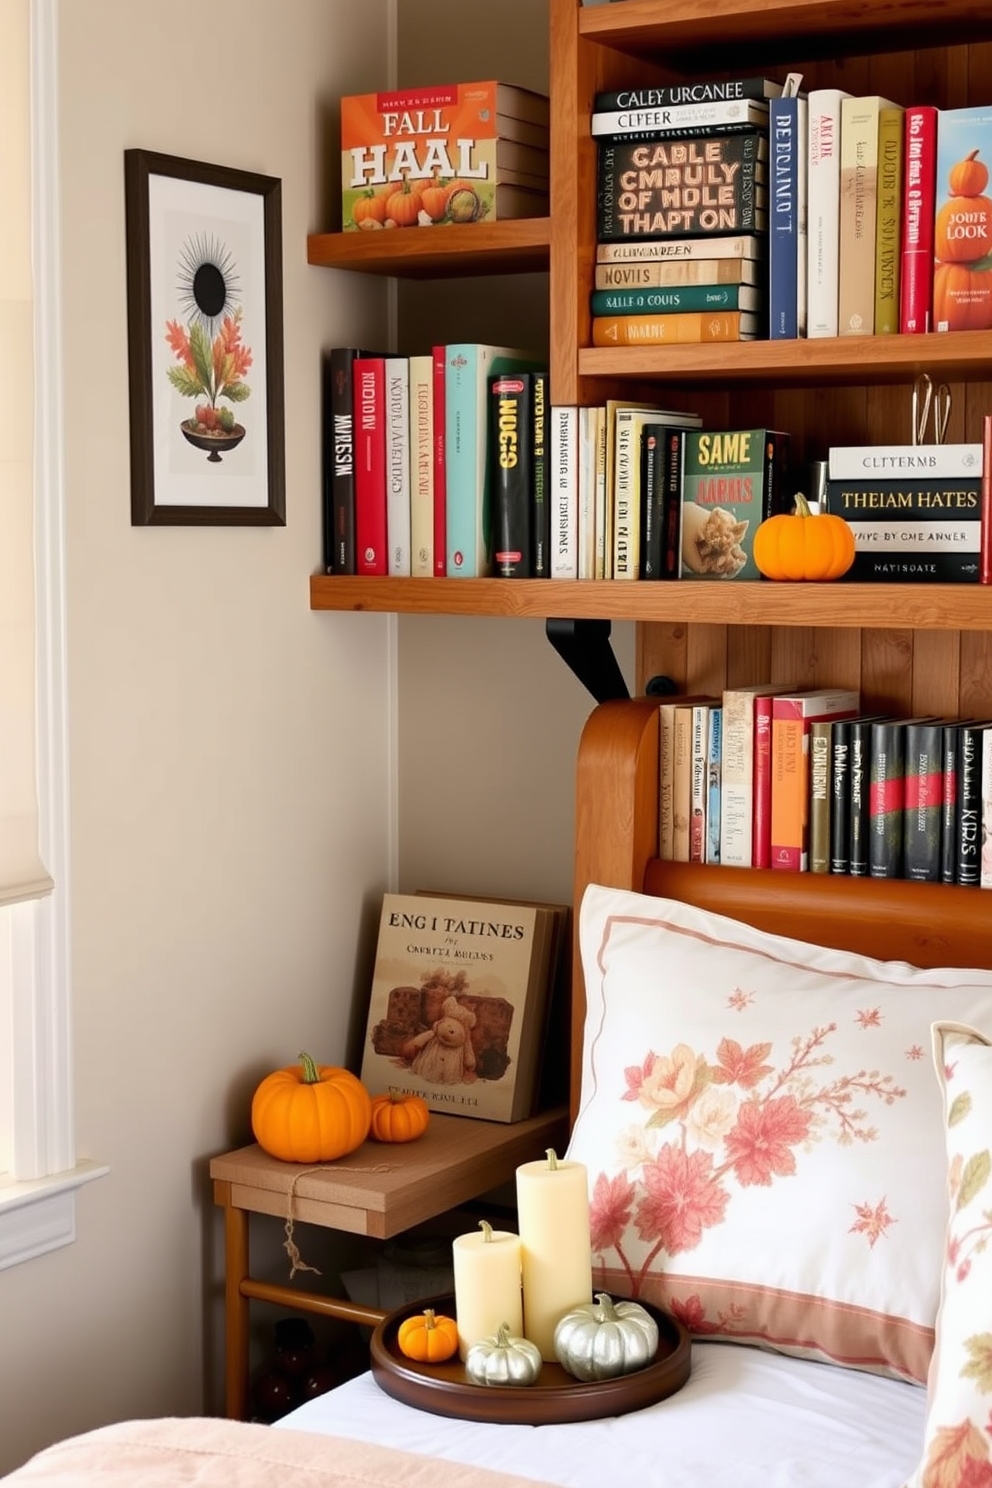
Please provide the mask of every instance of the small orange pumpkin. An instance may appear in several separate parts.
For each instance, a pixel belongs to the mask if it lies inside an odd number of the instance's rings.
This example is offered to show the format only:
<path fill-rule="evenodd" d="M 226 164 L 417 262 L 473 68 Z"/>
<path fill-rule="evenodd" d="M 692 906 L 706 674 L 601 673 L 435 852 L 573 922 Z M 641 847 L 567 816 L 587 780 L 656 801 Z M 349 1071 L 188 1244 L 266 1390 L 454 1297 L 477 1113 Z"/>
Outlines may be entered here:
<path fill-rule="evenodd" d="M 992 265 L 981 269 L 970 263 L 938 263 L 934 275 L 934 323 L 939 329 L 958 330 L 992 330 Z"/>
<path fill-rule="evenodd" d="M 386 219 L 394 222 L 399 227 L 416 226 L 421 208 L 422 193 L 407 180 L 389 196 L 386 202 Z"/>
<path fill-rule="evenodd" d="M 414 1093 L 407 1093 L 391 1090 L 372 1098 L 370 1135 L 375 1139 L 383 1142 L 396 1143 L 411 1141 L 422 1135 L 428 1126 L 430 1113 L 427 1105 L 422 1097 Z"/>
<path fill-rule="evenodd" d="M 367 1138 L 371 1120 L 371 1098 L 361 1081 L 347 1069 L 331 1066 L 317 1066 L 309 1054 L 300 1053 L 300 1063 L 268 1074 L 257 1087 L 251 1103 L 251 1126 L 257 1142 L 271 1156 L 284 1161 L 309 1164 L 333 1161 L 357 1148 Z"/>
<path fill-rule="evenodd" d="M 967 197 L 980 195 L 985 189 L 989 180 L 989 171 L 985 164 L 977 159 L 979 152 L 977 148 L 966 157 L 953 165 L 948 174 L 948 185 L 950 194 Z"/>
<path fill-rule="evenodd" d="M 421 208 L 430 218 L 432 222 L 438 222 L 444 217 L 448 198 L 448 186 L 435 179 L 423 191 L 421 195 Z"/>
<path fill-rule="evenodd" d="M 374 224 L 381 225 L 385 219 L 386 213 L 386 198 L 370 189 L 355 200 L 352 209 L 352 219 L 360 227 L 367 227 Z"/>
<path fill-rule="evenodd" d="M 458 1348 L 458 1336 L 457 1325 L 454 1319 L 427 1308 L 422 1312 L 406 1318 L 400 1325 L 397 1334 L 397 1342 L 400 1350 L 405 1356 L 418 1362 L 439 1363 L 451 1358 Z"/>
<path fill-rule="evenodd" d="M 850 568 L 855 556 L 855 538 L 849 525 L 842 517 L 831 514 L 813 514 L 804 496 L 797 493 L 795 513 L 772 516 L 761 523 L 754 534 L 753 556 L 759 571 L 767 578 L 780 581 L 827 581 L 839 578 Z"/>

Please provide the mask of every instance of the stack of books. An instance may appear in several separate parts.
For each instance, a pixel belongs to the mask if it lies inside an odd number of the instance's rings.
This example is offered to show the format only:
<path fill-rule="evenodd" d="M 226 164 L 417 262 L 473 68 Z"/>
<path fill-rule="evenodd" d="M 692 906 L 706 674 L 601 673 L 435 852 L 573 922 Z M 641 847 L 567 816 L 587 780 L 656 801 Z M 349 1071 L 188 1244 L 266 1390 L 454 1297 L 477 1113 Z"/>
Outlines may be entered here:
<path fill-rule="evenodd" d="M 342 168 L 342 223 L 344 231 L 373 231 L 387 228 L 436 227 L 548 215 L 549 206 L 549 101 L 545 95 L 495 81 L 453 84 L 344 97 L 341 102 Z"/>
<path fill-rule="evenodd" d="M 767 285 L 769 100 L 781 94 L 782 84 L 763 78 L 598 92 L 590 126 L 597 143 L 597 266 L 591 303 L 593 345 L 610 346 L 753 339 L 766 333 Z"/>

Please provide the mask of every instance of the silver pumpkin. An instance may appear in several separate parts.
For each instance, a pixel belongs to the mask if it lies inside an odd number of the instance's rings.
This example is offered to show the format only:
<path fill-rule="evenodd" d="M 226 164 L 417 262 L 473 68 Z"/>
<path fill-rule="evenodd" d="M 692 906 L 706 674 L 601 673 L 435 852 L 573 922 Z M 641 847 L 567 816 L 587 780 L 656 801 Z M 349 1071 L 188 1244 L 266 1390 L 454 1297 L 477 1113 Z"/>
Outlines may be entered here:
<path fill-rule="evenodd" d="M 659 1335 L 657 1324 L 644 1307 L 633 1301 L 613 1301 L 606 1293 L 597 1293 L 594 1302 L 579 1305 L 564 1315 L 555 1327 L 554 1346 L 556 1358 L 567 1372 L 582 1381 L 602 1380 L 633 1372 L 645 1367 L 654 1357 L 658 1349 Z"/>
<path fill-rule="evenodd" d="M 508 1324 L 501 1324 L 495 1336 L 480 1340 L 469 1348 L 465 1363 L 466 1374 L 475 1384 L 511 1386 L 528 1386 L 536 1383 L 541 1372 L 543 1362 L 539 1348 L 527 1339 L 510 1335 Z"/>

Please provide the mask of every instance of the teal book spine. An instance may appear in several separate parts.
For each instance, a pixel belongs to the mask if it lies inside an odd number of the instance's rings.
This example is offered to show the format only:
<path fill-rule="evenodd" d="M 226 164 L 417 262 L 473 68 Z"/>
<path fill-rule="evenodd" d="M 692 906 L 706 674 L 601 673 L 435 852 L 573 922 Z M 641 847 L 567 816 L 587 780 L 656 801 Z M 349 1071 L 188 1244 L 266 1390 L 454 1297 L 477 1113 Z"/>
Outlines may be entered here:
<path fill-rule="evenodd" d="M 698 284 L 633 290 L 598 289 L 590 293 L 590 310 L 593 317 L 617 314 L 661 313 L 715 309 L 758 311 L 765 304 L 765 295 L 756 286 L 736 284 Z"/>

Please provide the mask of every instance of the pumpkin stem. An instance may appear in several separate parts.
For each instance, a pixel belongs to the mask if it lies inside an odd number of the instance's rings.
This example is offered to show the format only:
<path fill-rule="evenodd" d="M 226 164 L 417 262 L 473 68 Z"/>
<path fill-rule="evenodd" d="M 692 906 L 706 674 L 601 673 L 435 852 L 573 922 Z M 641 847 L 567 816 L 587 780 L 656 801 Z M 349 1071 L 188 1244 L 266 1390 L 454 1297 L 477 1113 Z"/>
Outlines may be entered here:
<path fill-rule="evenodd" d="M 311 1056 L 305 1052 L 301 1052 L 298 1056 L 303 1067 L 303 1083 L 308 1084 L 320 1083 L 320 1078 L 319 1073 L 315 1062 Z"/>
<path fill-rule="evenodd" d="M 558 1166 L 558 1161 L 556 1153 L 552 1147 L 546 1150 L 549 1169 L 556 1170 Z"/>
<path fill-rule="evenodd" d="M 493 1233 L 492 1227 L 490 1223 L 484 1219 L 479 1221 L 479 1225 L 483 1232 L 483 1237 L 484 1243 L 491 1242 Z"/>
<path fill-rule="evenodd" d="M 510 1336 L 510 1325 L 505 1322 L 500 1324 L 497 1330 L 496 1343 L 498 1347 L 506 1347 Z"/>
<path fill-rule="evenodd" d="M 599 1321 L 613 1321 L 617 1315 L 610 1295 L 605 1293 L 595 1293 L 595 1300 L 602 1312 L 602 1316 Z"/>
<path fill-rule="evenodd" d="M 436 1327 L 436 1316 L 434 1310 L 429 1308 L 425 1308 L 423 1314 L 423 1318 L 425 1330 L 430 1330 Z"/>
<path fill-rule="evenodd" d="M 806 497 L 802 492 L 795 493 L 795 515 L 801 517 L 808 517 L 812 515 L 810 507 Z"/>

